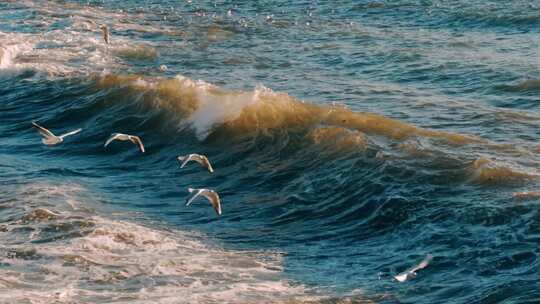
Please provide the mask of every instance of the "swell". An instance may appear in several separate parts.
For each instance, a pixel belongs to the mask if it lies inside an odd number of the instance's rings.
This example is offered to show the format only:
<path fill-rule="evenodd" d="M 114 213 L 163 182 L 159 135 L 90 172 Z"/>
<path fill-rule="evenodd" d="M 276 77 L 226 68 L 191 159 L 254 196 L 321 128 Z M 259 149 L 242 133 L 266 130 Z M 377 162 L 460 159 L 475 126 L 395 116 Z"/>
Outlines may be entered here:
<path fill-rule="evenodd" d="M 227 216 L 256 220 L 259 216 L 265 218 L 275 226 L 290 227 L 315 223 L 334 228 L 320 233 L 317 237 L 331 238 L 342 228 L 344 235 L 358 235 L 353 232 L 362 229 L 368 233 L 391 233 L 394 226 L 406 220 L 416 208 L 404 203 L 403 193 L 421 192 L 427 195 L 439 195 L 440 188 L 453 187 L 517 186 L 540 181 L 536 167 L 538 156 L 534 151 L 512 145 L 500 145 L 469 135 L 426 129 L 380 115 L 353 111 L 342 105 L 322 105 L 301 101 L 289 95 L 260 86 L 251 91 L 231 91 L 203 82 L 180 76 L 173 78 L 110 74 L 80 79 L 62 80 L 55 83 L 65 96 L 79 96 L 73 99 L 51 97 L 41 93 L 49 91 L 50 81 L 44 87 L 36 86 L 32 94 L 41 96 L 34 105 L 55 106 L 58 110 L 54 112 L 33 112 L 19 99 L 14 105 L 8 100 L 6 105 L 16 107 L 9 112 L 17 117 L 16 122 L 5 130 L 6 135 L 22 133 L 21 139 L 38 142 L 38 136 L 28 123 L 35 119 L 60 132 L 68 126 L 84 128 L 80 136 L 74 137 L 65 145 L 50 148 L 8 141 L 9 147 L 49 159 L 50 163 L 39 169 L 39 173 L 50 177 L 68 174 L 74 177 L 91 176 L 105 178 L 105 183 L 115 184 L 120 179 L 123 186 L 107 185 L 103 189 L 113 191 L 137 188 L 141 196 L 154 191 L 159 198 L 175 200 L 185 192 L 176 190 L 196 185 L 218 185 L 220 189 L 239 189 L 252 194 L 240 199 L 263 206 L 260 210 L 246 214 L 246 206 L 239 204 L 225 204 L 224 209 Z M 180 172 L 175 165 L 177 154 L 197 152 L 209 155 L 217 171 L 216 175 L 207 177 L 194 168 L 187 168 Z M 116 143 L 104 150 L 103 143 L 112 131 L 140 135 L 148 150 L 144 157 L 128 143 Z M 59 170 L 54 168 L 66 160 L 77 160 L 78 168 Z M 160 183 L 171 176 L 178 177 L 173 189 L 161 188 Z M 194 218 L 186 220 L 196 225 L 200 219 Z M 312 232 L 307 228 L 305 236 L 313 237 Z M 253 193 L 273 193 L 252 197 Z"/>
<path fill-rule="evenodd" d="M 180 76 L 170 79 L 151 78 L 134 75 L 108 75 L 98 79 L 96 84 L 99 89 L 122 87 L 141 93 L 144 101 L 152 106 L 169 110 L 183 117 L 195 130 L 200 139 L 204 139 L 214 131 L 213 127 L 217 125 L 226 131 L 235 134 L 251 134 L 256 133 L 267 134 L 274 130 L 303 128 L 307 129 L 322 126 L 338 127 L 373 135 L 379 135 L 395 140 L 404 140 L 416 136 L 439 139 L 448 143 L 459 145 L 483 141 L 473 136 L 426 129 L 421 128 L 396 120 L 375 114 L 355 112 L 339 105 L 319 105 L 301 101 L 284 93 L 277 93 L 260 85 L 252 91 L 228 91 L 202 81 L 196 81 Z"/>
<path fill-rule="evenodd" d="M 483 184 L 538 180 L 538 173 L 535 168 L 538 163 L 538 154 L 530 144 L 520 145 L 493 143 L 476 136 L 428 129 L 376 114 L 353 111 L 340 104 L 324 105 L 301 101 L 285 93 L 275 92 L 260 85 L 251 91 L 237 91 L 227 90 L 202 81 L 195 81 L 182 76 L 170 78 L 131 75 L 110 74 L 80 78 L 38 83 L 29 88 L 27 98 L 34 100 L 32 106 L 45 107 L 54 103 L 58 110 L 53 112 L 43 110 L 31 111 L 20 95 L 7 94 L 3 105 L 11 114 L 2 118 L 16 117 L 4 131 L 7 135 L 23 131 L 23 138 L 36 136 L 29 127 L 29 122 L 37 120 L 53 128 L 69 125 L 84 128 L 84 135 L 70 139 L 76 146 L 72 148 L 54 147 L 45 152 L 72 157 L 83 154 L 97 157 L 97 167 L 109 167 L 103 156 L 111 152 L 116 159 L 133 158 L 136 154 L 131 151 L 122 153 L 123 145 L 104 150 L 102 145 L 109 134 L 115 132 L 136 133 L 142 137 L 152 158 L 149 162 L 165 165 L 170 158 L 167 154 L 186 149 L 175 142 L 181 141 L 190 148 L 218 152 L 217 158 L 228 165 L 228 159 L 240 156 L 249 163 L 251 158 L 259 161 L 278 153 L 289 163 L 297 166 L 300 159 L 305 165 L 300 172 L 319 168 L 323 162 L 316 159 L 337 163 L 343 158 L 362 162 L 387 163 L 400 167 L 425 168 L 429 176 L 439 176 L 435 181 L 448 176 L 452 182 L 460 183 L 472 180 Z M 272 168 L 272 174 L 280 175 L 278 168 Z M 64 96 L 57 96 L 60 87 Z M 489 164 L 491 158 L 498 160 Z M 18 149 L 26 148 L 19 144 Z"/>

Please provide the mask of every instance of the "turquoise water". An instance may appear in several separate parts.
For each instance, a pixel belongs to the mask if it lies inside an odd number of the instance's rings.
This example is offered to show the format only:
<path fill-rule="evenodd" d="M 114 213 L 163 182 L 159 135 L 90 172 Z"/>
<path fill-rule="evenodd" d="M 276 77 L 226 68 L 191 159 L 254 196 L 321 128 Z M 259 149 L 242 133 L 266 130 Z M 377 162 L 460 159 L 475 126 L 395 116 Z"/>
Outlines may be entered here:
<path fill-rule="evenodd" d="M 294 2 L 282 1 L 7 1 L 0 5 L 0 302 L 61 303 L 217 303 L 533 303 L 539 299 L 540 207 L 540 5 L 530 1 L 353 1 Z M 184 207 L 188 186 L 213 188 L 221 195 L 223 215 L 218 217 L 204 200 Z M 60 134 L 80 127 L 84 131 L 55 146 L 45 146 L 31 124 L 34 120 Z M 212 175 L 194 163 L 181 170 L 176 156 L 191 153 L 207 154 L 216 171 Z M 142 155 L 129 141 L 102 146 L 112 132 L 140 135 L 148 151 Z M 421 261 L 429 253 L 434 260 L 413 279 L 400 283 L 392 277 Z M 111 44 L 104 44 L 99 25 L 110 27 Z"/>

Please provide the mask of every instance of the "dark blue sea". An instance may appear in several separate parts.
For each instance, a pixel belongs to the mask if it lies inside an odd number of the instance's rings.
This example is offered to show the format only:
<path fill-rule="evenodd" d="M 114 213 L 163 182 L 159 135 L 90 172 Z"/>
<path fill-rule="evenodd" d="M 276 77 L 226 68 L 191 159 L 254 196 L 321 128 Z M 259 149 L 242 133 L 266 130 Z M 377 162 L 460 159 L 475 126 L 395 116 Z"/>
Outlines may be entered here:
<path fill-rule="evenodd" d="M 125 0 L 52 1 L 0 0 L 0 303 L 540 303 L 540 1 L 427 0 L 365 1 L 269 1 Z M 219 217 L 204 197 L 185 207 L 189 187 L 213 189 L 220 194 L 223 214 Z M 58 134 L 83 128 L 57 145 L 44 145 L 32 121 Z M 177 156 L 193 153 L 206 154 L 216 171 L 212 174 L 194 162 L 181 169 Z M 138 135 L 147 149 L 144 154 L 131 142 L 116 141 L 104 148 L 105 141 L 115 132 Z M 393 278 L 432 255 L 431 263 L 403 282 Z M 106 45 L 99 27 L 105 25 L 110 30 L 110 43 Z"/>

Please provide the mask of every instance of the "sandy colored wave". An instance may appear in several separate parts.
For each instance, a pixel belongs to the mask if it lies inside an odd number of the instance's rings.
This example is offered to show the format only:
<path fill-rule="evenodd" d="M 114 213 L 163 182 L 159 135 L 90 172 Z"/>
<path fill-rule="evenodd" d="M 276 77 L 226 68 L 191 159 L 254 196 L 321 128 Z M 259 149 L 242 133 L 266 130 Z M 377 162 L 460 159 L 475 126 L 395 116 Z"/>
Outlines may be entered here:
<path fill-rule="evenodd" d="M 397 140 L 403 140 L 415 136 L 434 138 L 450 144 L 460 145 L 483 142 L 483 140 L 470 135 L 431 130 L 422 128 L 394 119 L 371 113 L 356 112 L 342 106 L 330 105 L 319 105 L 299 100 L 285 93 L 275 92 L 263 86 L 258 86 L 252 91 L 234 91 L 226 90 L 202 81 L 196 81 L 180 76 L 170 79 L 154 78 L 132 75 L 106 75 L 99 78 L 96 83 L 99 88 L 128 86 L 132 89 L 141 92 L 145 92 L 146 100 L 154 105 L 171 110 L 186 118 L 187 122 L 194 128 L 201 140 L 212 133 L 217 126 L 233 134 L 241 134 L 260 133 L 267 134 L 274 130 L 299 128 L 306 129 L 316 128 L 320 125 L 345 129 L 370 135 L 378 135 Z"/>
<path fill-rule="evenodd" d="M 473 163 L 473 168 L 474 172 L 473 175 L 475 180 L 481 183 L 509 183 L 518 181 L 535 180 L 540 180 L 540 174 L 536 172 L 530 172 L 524 169 L 518 168 L 509 164 L 500 163 L 486 158 L 478 158 Z"/>

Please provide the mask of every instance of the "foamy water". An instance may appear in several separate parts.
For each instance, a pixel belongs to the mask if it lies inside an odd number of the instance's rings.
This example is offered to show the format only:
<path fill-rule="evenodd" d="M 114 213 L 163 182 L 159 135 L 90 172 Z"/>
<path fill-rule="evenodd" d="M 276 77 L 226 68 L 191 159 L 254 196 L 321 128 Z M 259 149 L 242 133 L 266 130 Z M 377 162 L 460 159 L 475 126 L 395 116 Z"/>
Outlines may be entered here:
<path fill-rule="evenodd" d="M 255 299 L 262 302 L 277 302 L 294 299 L 315 300 L 314 296 L 308 298 L 306 289 L 300 285 L 291 285 L 282 275 L 280 252 L 232 251 L 202 243 L 204 236 L 180 231 L 152 228 L 122 220 L 100 216 L 92 208 L 93 201 L 84 201 L 87 190 L 76 184 L 37 184 L 23 187 L 15 194 L 17 198 L 8 204 L 19 210 L 2 223 L 2 260 L 2 278 L 0 288 L 6 291 L 0 295 L 0 301 L 5 302 L 60 303 L 85 302 L 141 302 L 168 303 L 187 302 L 210 303 L 218 302 L 233 303 L 249 303 Z"/>

